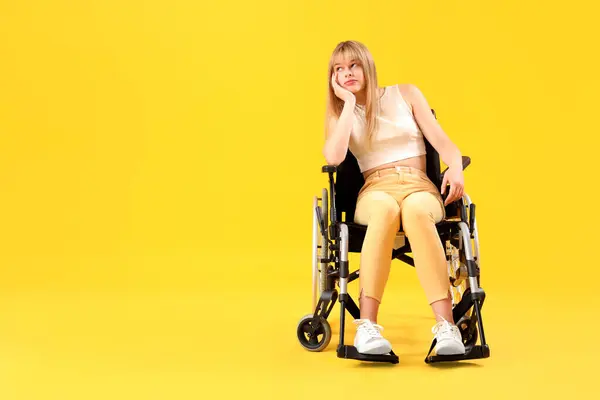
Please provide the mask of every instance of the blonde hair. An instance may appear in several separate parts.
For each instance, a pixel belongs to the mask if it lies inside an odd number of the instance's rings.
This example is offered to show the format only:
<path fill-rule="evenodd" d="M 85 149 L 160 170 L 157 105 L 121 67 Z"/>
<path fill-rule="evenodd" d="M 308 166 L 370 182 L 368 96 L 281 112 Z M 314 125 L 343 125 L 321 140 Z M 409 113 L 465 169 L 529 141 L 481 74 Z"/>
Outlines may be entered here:
<path fill-rule="evenodd" d="M 372 136 L 378 127 L 377 116 L 379 112 L 378 90 L 378 82 L 375 64 L 371 54 L 365 45 L 357 41 L 341 41 L 334 49 L 330 58 L 328 70 L 328 93 L 326 109 L 326 136 L 329 125 L 330 118 L 334 117 L 339 118 L 344 106 L 344 101 L 338 98 L 335 94 L 331 83 L 331 79 L 334 72 L 335 59 L 339 56 L 346 58 L 357 60 L 363 70 L 365 81 L 366 100 L 365 107 L 365 123 L 368 141 L 370 144 Z"/>

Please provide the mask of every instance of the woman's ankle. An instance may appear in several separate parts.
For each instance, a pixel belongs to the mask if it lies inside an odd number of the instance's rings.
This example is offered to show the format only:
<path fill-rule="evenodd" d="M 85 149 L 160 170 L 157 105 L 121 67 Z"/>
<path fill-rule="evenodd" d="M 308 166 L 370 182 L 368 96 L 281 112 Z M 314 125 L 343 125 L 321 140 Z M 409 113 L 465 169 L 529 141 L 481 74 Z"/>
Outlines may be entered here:
<path fill-rule="evenodd" d="M 362 295 L 359 300 L 360 310 L 360 319 L 367 319 L 376 324 L 377 320 L 378 312 L 380 303 L 376 299 Z"/>
<path fill-rule="evenodd" d="M 445 298 L 447 299 L 442 299 L 431 303 L 431 306 L 436 322 L 448 321 L 452 324 L 454 324 L 452 309 L 452 303 L 450 298 Z"/>

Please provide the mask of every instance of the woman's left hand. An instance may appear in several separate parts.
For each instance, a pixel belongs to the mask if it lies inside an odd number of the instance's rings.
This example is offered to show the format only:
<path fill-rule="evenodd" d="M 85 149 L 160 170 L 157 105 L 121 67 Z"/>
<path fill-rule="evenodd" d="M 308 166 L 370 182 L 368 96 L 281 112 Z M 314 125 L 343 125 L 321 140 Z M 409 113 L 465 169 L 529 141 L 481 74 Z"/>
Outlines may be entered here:
<path fill-rule="evenodd" d="M 450 186 L 449 192 L 444 204 L 447 205 L 459 199 L 463 196 L 464 192 L 464 179 L 462 166 L 457 167 L 451 167 L 445 172 L 442 184 L 441 190 L 441 194 L 444 195 L 447 189 L 448 183 Z"/>

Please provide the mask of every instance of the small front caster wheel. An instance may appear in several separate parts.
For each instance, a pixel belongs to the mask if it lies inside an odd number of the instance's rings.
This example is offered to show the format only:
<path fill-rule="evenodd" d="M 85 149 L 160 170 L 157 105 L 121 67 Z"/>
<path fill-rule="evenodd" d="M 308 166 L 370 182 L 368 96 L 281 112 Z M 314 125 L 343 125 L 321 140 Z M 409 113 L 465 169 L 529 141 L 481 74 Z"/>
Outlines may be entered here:
<path fill-rule="evenodd" d="M 327 320 L 319 316 L 313 324 L 313 314 L 310 314 L 303 317 L 298 324 L 297 329 L 297 336 L 301 345 L 308 351 L 319 352 L 325 349 L 329 344 L 332 337 L 332 333 L 331 328 Z"/>

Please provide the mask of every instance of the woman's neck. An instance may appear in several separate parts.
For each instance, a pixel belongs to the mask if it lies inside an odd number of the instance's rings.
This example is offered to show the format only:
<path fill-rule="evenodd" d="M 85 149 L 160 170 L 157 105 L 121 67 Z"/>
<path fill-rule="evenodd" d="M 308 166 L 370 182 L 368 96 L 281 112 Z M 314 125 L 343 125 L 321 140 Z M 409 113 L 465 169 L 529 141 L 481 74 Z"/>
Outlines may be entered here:
<path fill-rule="evenodd" d="M 355 94 L 356 100 L 356 104 L 360 106 L 364 106 L 366 103 L 366 95 L 364 91 L 360 91 L 362 92 Z"/>

